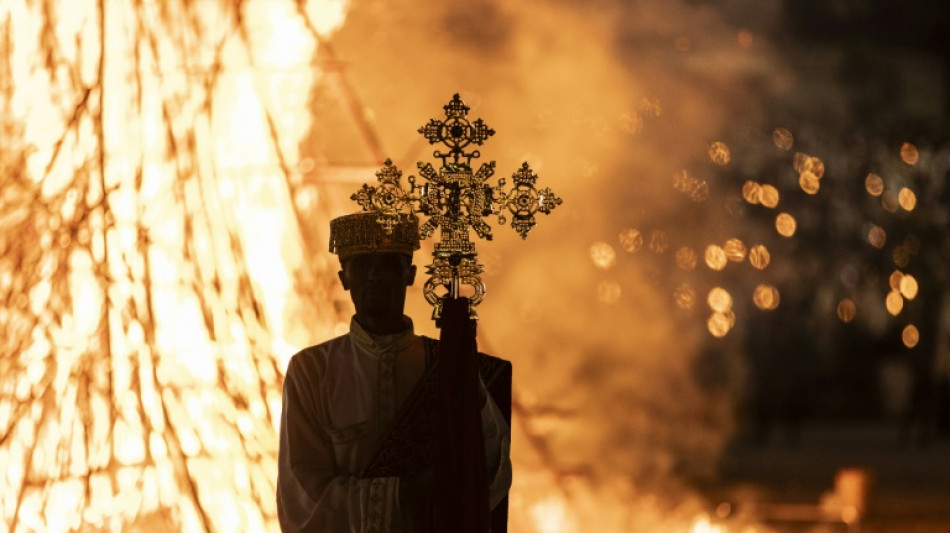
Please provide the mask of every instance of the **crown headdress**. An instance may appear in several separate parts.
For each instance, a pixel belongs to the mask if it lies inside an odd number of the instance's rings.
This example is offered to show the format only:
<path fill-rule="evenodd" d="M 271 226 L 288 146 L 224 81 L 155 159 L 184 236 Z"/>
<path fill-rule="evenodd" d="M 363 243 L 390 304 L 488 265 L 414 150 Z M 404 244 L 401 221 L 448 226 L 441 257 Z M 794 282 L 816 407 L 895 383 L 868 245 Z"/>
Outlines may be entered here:
<path fill-rule="evenodd" d="M 495 132 L 480 119 L 470 121 L 467 116 L 470 109 L 456 93 L 446 106 L 444 120 L 432 119 L 418 130 L 431 144 L 443 144 L 447 149 L 439 148 L 432 154 L 443 162 L 437 172 L 430 163 L 417 163 L 420 176 L 427 182 L 420 185 L 414 176 L 408 176 L 409 190 L 404 189 L 400 182 L 402 172 L 388 159 L 376 174 L 379 185 L 365 185 L 350 197 L 366 211 L 375 213 L 376 222 L 385 234 L 391 235 L 400 224 L 401 217 L 419 214 L 429 217 L 419 228 L 419 238 L 427 238 L 440 228 L 440 240 L 434 245 L 433 262 L 426 267 L 429 277 L 423 288 L 425 298 L 434 307 L 433 318 L 440 318 L 443 300 L 447 297 L 458 297 L 462 285 L 474 288 L 470 300 L 470 317 L 477 318 L 474 308 L 483 299 L 486 289 L 480 276 L 484 269 L 478 262 L 474 243 L 469 238 L 470 227 L 481 238 L 492 240 L 491 228 L 483 218 L 496 215 L 500 224 L 505 224 L 510 216 L 511 226 L 524 239 L 536 224 L 535 213 L 547 214 L 563 201 L 548 188 L 537 189 L 535 185 L 538 177 L 526 162 L 512 174 L 513 186 L 505 191 L 506 180 L 502 177 L 494 187 L 486 182 L 494 174 L 495 162 L 482 163 L 477 171 L 472 171 L 471 162 L 482 154 L 473 147 L 480 146 Z"/>

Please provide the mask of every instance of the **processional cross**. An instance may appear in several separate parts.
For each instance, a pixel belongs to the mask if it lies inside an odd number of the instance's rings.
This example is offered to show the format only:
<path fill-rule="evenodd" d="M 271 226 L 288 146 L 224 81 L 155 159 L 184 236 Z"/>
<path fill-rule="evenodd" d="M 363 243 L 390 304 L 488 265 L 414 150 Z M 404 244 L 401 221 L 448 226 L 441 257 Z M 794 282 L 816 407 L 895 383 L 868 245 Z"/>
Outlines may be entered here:
<path fill-rule="evenodd" d="M 511 226 L 524 239 L 536 224 L 535 213 L 547 214 L 563 201 L 548 188 L 538 189 L 534 186 L 538 177 L 526 162 L 512 174 L 512 188 L 505 192 L 506 180 L 502 177 L 494 188 L 486 182 L 494 174 L 495 162 L 483 163 L 474 173 L 470 162 L 482 154 L 471 145 L 480 146 L 495 132 L 480 119 L 470 121 L 467 117 L 470 109 L 456 93 L 450 102 L 444 106 L 445 120 L 432 119 L 418 130 L 432 145 L 443 143 L 449 150 L 438 149 L 432 154 L 443 162 L 437 171 L 430 163 L 417 162 L 419 174 L 427 182 L 420 185 L 414 176 L 407 177 L 410 186 L 407 192 L 400 184 L 402 173 L 388 158 L 376 174 L 379 186 L 365 185 L 350 197 L 366 211 L 378 211 L 378 221 L 387 234 L 391 234 L 400 217 L 407 212 L 411 215 L 420 214 L 429 218 L 419 226 L 420 239 L 429 238 L 438 227 L 441 231 L 440 241 L 435 244 L 432 264 L 426 266 L 429 277 L 423 289 L 425 299 L 433 308 L 433 319 L 439 319 L 445 298 L 458 298 L 462 284 L 472 287 L 469 308 L 470 318 L 477 318 L 474 308 L 484 297 L 486 289 L 481 277 L 483 266 L 477 262 L 475 244 L 469 238 L 470 227 L 481 238 L 492 240 L 492 229 L 483 218 L 495 215 L 503 226 L 511 216 Z"/>

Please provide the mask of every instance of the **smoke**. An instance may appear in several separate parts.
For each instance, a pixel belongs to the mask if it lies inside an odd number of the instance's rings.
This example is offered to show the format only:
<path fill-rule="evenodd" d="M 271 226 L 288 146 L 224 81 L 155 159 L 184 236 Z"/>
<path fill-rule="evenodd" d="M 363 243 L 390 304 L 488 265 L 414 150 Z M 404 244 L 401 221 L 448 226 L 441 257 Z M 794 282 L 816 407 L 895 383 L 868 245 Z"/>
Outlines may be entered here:
<path fill-rule="evenodd" d="M 512 524 L 515 531 L 624 531 L 686 523 L 702 509 L 681 480 L 713 477 L 717 457 L 734 429 L 733 415 L 743 368 L 732 336 L 712 343 L 701 311 L 684 312 L 675 305 L 672 290 L 686 279 L 716 285 L 705 273 L 676 274 L 660 266 L 679 246 L 690 244 L 700 255 L 708 242 L 723 242 L 737 231 L 737 219 L 729 216 L 723 202 L 730 191 L 715 180 L 723 171 L 707 158 L 708 147 L 713 141 L 743 142 L 762 117 L 762 101 L 788 82 L 769 46 L 751 31 L 731 25 L 712 7 L 685 2 L 476 2 L 420 4 L 406 1 L 353 3 L 345 25 L 333 39 L 336 54 L 378 134 L 380 146 L 408 175 L 417 160 L 430 161 L 430 150 L 414 130 L 440 111 L 455 91 L 497 132 L 482 148 L 482 160 L 497 160 L 497 175 L 506 177 L 526 160 L 538 173 L 540 186 L 549 186 L 566 201 L 522 242 L 509 228 L 496 227 L 493 243 L 478 243 L 489 293 L 479 310 L 481 348 L 513 361 L 515 373 L 514 459 L 517 473 L 512 494 Z M 357 137 L 335 127 L 307 148 L 338 165 L 373 164 Z M 710 193 L 690 201 L 674 189 L 674 176 L 688 170 Z M 436 336 L 419 290 L 410 294 L 410 309 L 420 330 Z M 647 241 L 635 256 L 624 251 L 618 235 L 625 228 L 636 228 Z M 591 259 L 591 245 L 603 241 L 616 257 L 601 268 Z M 317 93 L 317 121 L 333 119 Z M 766 18 L 775 16 L 775 3 L 757 7 Z M 543 517 L 562 516 L 555 526 L 545 526 Z M 705 292 L 698 291 L 696 309 L 704 307 Z"/>

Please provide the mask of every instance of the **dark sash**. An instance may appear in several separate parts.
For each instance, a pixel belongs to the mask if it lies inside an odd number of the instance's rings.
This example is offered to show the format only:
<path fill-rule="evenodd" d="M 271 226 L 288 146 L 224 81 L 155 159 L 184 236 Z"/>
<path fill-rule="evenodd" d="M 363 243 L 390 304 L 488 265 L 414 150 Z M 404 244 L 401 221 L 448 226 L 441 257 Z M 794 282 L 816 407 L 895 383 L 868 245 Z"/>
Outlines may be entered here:
<path fill-rule="evenodd" d="M 423 336 L 426 351 L 427 367 L 421 379 L 397 413 L 392 423 L 379 440 L 373 455 L 362 472 L 362 477 L 377 477 L 400 476 L 423 473 L 434 466 L 438 455 L 440 415 L 440 388 L 437 356 L 439 341 Z M 511 427 L 511 389 L 512 367 L 509 361 L 478 352 L 477 362 L 480 375 L 493 400 Z M 504 533 L 507 529 L 508 498 L 506 497 L 494 510 L 491 517 L 492 533 Z"/>

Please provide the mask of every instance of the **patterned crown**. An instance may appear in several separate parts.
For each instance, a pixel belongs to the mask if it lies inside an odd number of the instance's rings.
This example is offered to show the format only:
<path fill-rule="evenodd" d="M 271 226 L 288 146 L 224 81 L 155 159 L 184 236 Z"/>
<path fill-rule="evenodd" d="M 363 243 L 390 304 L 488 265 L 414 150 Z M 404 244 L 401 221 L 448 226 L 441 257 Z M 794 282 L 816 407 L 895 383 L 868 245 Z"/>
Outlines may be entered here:
<path fill-rule="evenodd" d="M 388 220 L 389 224 L 385 227 L 379 223 L 379 212 L 361 212 L 334 218 L 330 223 L 330 252 L 338 255 L 341 261 L 356 255 L 370 253 L 395 253 L 411 256 L 420 246 L 418 218 L 412 214 L 402 213 Z"/>

